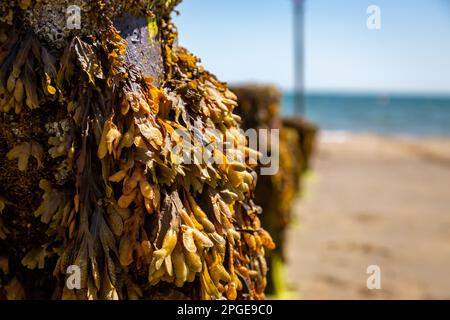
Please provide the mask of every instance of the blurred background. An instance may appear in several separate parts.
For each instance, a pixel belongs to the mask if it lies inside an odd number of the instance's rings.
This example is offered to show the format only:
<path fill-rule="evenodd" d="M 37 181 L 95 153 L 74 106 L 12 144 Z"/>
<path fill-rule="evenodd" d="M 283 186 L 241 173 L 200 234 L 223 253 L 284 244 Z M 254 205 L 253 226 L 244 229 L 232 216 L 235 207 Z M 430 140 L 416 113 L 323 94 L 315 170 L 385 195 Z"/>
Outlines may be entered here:
<path fill-rule="evenodd" d="M 249 107 L 240 111 L 251 120 L 253 116 L 258 126 L 293 128 L 292 119 L 306 121 L 309 125 L 300 124 L 299 139 L 304 144 L 307 129 L 318 127 L 311 164 L 308 151 L 296 157 L 305 164 L 300 171 L 282 169 L 281 177 L 264 182 L 283 195 L 264 205 L 279 216 L 281 203 L 290 192 L 288 220 L 283 217 L 280 259 L 273 262 L 272 297 L 277 298 L 308 299 L 427 299 L 450 298 L 450 279 L 447 275 L 450 263 L 450 1 L 362 0 L 333 1 L 329 0 L 184 0 L 178 9 L 182 14 L 173 18 L 180 32 L 180 43 L 202 59 L 202 65 L 235 88 L 239 98 Z M 367 268 L 374 265 L 380 269 L 381 289 L 369 289 Z M 289 175 L 301 175 L 291 190 L 286 187 Z M 284 163 L 288 163 L 287 155 L 296 153 L 280 146 Z"/>

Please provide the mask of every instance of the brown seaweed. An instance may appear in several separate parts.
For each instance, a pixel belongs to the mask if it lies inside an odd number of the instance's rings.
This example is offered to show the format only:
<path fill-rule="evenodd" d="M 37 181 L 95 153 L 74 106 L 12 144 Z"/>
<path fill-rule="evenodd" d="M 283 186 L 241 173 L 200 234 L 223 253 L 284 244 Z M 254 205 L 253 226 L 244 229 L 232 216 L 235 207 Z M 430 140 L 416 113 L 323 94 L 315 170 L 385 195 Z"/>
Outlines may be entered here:
<path fill-rule="evenodd" d="M 260 209 L 251 201 L 255 183 L 252 173 L 255 165 L 241 164 L 228 159 L 218 150 L 212 149 L 212 154 L 223 161 L 216 163 L 181 163 L 171 149 L 181 142 L 180 131 L 192 142 L 200 140 L 200 144 L 193 143 L 185 152 L 200 153 L 219 140 L 232 139 L 235 154 L 246 149 L 246 141 L 239 132 L 240 118 L 232 112 L 237 105 L 236 97 L 227 87 L 199 65 L 199 60 L 186 50 L 176 45 L 176 30 L 166 15 L 178 1 L 151 1 L 148 15 L 152 20 L 158 12 L 158 29 L 161 37 L 165 76 L 160 86 L 123 58 L 127 44 L 116 29 L 108 16 L 104 17 L 98 31 L 90 35 L 73 36 L 61 55 L 52 55 L 44 42 L 29 31 L 12 28 L 5 31 L 6 40 L 0 43 L 0 96 L 2 137 L 9 147 L 2 162 L 12 167 L 17 166 L 34 187 L 39 182 L 40 191 L 34 189 L 31 214 L 35 214 L 35 242 L 19 244 L 30 216 L 22 209 L 24 220 L 10 224 L 17 209 L 5 199 L 0 202 L 7 223 L 0 220 L 0 259 L 2 263 L 0 274 L 0 298 L 14 299 L 31 297 L 48 298 L 50 289 L 54 299 L 144 299 L 181 297 L 195 299 L 263 299 L 266 282 L 265 250 L 275 247 L 269 234 L 262 229 L 259 219 Z M 15 25 L 11 15 L 29 7 L 32 3 L 20 1 L 0 6 L 2 21 Z M 66 286 L 67 270 L 73 264 L 81 269 L 81 288 L 72 290 Z M 22 123 L 26 119 L 41 119 L 45 129 L 24 128 L 11 135 L 7 129 L 14 123 Z M 23 268 L 38 270 L 33 276 L 46 285 L 42 292 L 22 280 L 29 276 Z M 6 243 L 13 244 L 11 251 L 5 252 Z M 15 232 L 15 238 L 8 238 L 12 228 Z M 4 189 L 5 197 L 12 193 Z M 20 245 L 25 250 L 13 250 Z M 208 134 L 216 129 L 217 135 Z"/>

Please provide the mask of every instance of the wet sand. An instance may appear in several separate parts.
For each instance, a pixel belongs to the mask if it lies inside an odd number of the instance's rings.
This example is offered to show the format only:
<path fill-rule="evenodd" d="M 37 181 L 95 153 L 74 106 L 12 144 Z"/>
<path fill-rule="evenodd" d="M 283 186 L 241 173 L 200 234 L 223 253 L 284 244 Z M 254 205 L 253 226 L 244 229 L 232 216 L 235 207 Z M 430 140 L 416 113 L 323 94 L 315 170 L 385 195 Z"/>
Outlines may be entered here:
<path fill-rule="evenodd" d="M 320 140 L 313 166 L 313 174 L 305 183 L 306 193 L 304 198 L 299 200 L 295 209 L 295 220 L 288 233 L 286 277 L 294 299 L 450 299 L 450 139 L 414 139 L 372 136 L 367 135 L 329 136 L 324 135 Z M 368 276 L 366 270 L 369 265 L 378 265 L 381 269 L 381 290 L 368 290 L 366 283 Z"/>

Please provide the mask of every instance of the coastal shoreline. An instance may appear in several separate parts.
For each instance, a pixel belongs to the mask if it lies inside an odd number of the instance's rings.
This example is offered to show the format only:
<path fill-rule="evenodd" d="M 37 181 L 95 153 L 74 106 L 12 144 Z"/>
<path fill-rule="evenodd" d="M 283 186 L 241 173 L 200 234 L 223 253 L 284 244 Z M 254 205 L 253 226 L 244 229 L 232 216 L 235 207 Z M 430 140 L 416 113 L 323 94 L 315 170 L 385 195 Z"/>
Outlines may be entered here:
<path fill-rule="evenodd" d="M 450 138 L 389 136 L 371 134 L 337 133 L 322 132 L 319 136 L 317 149 L 312 168 L 312 177 L 304 184 L 305 196 L 296 203 L 294 212 L 295 220 L 288 233 L 287 258 L 287 280 L 297 299 L 431 299 L 450 298 L 450 280 L 447 275 L 450 263 Z M 367 290 L 366 282 L 369 275 L 365 272 L 370 265 L 378 265 L 381 270 L 381 290 Z"/>

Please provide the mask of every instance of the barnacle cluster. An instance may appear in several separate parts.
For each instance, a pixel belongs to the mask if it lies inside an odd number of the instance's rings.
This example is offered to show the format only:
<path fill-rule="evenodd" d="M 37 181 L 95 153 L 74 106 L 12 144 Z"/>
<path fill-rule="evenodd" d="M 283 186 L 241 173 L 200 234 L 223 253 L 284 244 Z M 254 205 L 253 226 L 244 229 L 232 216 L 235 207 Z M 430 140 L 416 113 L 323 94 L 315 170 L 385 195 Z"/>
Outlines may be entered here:
<path fill-rule="evenodd" d="M 23 268 L 42 270 L 40 283 L 51 287 L 51 297 L 58 299 L 140 299 L 177 298 L 204 299 L 264 299 L 267 270 L 265 251 L 275 246 L 269 233 L 262 228 L 259 218 L 261 210 L 252 200 L 256 183 L 255 166 L 237 159 L 247 159 L 258 153 L 248 148 L 246 139 L 240 131 L 240 117 L 232 113 L 237 104 L 235 95 L 212 75 L 199 66 L 199 60 L 176 43 L 177 33 L 166 14 L 180 1 L 155 0 L 146 5 L 147 14 L 153 17 L 160 12 L 158 22 L 165 70 L 161 86 L 123 58 L 127 44 L 108 17 L 103 17 L 98 31 L 88 35 L 73 36 L 61 55 L 54 55 L 37 35 L 25 28 L 1 28 L 4 35 L 0 44 L 0 94 L 1 128 L 0 151 L 9 146 L 1 161 L 20 170 L 15 175 L 38 183 L 39 190 L 29 190 L 40 195 L 28 211 L 36 217 L 37 224 L 27 223 L 26 230 L 36 229 L 33 243 L 11 253 L 6 250 L 20 244 L 19 229 L 14 231 L 15 239 L 9 238 L 10 229 L 17 228 L 16 206 L 7 196 L 19 187 L 2 186 L 0 202 L 0 298 L 16 299 L 29 297 L 34 287 L 28 288 L 23 284 Z M 182 143 L 182 135 L 189 139 L 182 152 L 196 156 L 206 151 L 219 161 L 211 162 L 200 161 L 182 162 L 172 148 Z M 7 133 L 11 115 L 19 123 L 44 118 L 42 128 L 23 127 L 24 134 L 19 143 L 17 135 Z M 73 290 L 65 285 L 69 266 L 78 266 L 81 271 L 81 288 Z M 31 1 L 21 0 L 0 8 L 3 23 L 10 23 L 5 17 L 18 11 L 15 5 L 24 9 L 32 5 Z M 227 154 L 211 146 L 226 141 L 229 150 Z"/>
<path fill-rule="evenodd" d="M 4 22 L 8 25 L 22 24 L 34 32 L 42 42 L 50 44 L 52 50 L 59 51 L 70 43 L 70 39 L 74 36 L 88 36 L 106 25 L 104 23 L 106 19 L 113 20 L 126 12 L 135 16 L 146 16 L 154 18 L 156 13 L 159 17 L 167 18 L 175 7 L 181 0 L 70 0 L 9 0 L 0 2 L 0 22 Z M 82 27 L 78 28 L 67 28 L 68 18 L 75 13 L 80 15 L 80 22 L 82 22 Z M 77 12 L 73 11 L 75 7 Z"/>

